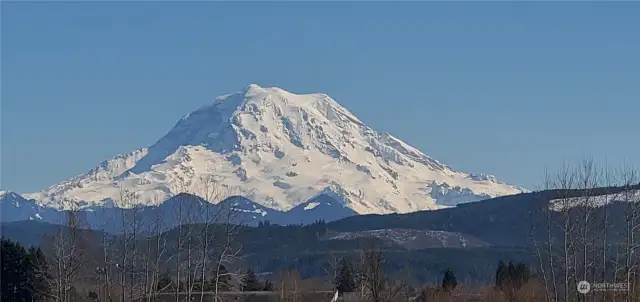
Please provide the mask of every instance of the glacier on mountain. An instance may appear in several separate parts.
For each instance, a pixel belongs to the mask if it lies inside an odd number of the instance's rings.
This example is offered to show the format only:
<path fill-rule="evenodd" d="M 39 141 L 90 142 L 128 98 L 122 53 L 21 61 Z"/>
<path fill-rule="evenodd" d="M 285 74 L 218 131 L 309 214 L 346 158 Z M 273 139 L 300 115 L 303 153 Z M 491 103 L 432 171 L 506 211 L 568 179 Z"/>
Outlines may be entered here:
<path fill-rule="evenodd" d="M 35 199 L 39 204 L 61 209 L 100 206 L 107 202 L 126 208 L 138 204 L 149 205 L 183 192 L 204 196 L 215 186 L 217 197 L 215 202 L 231 195 L 240 195 L 268 208 L 284 211 L 292 209 L 322 194 L 329 196 L 340 202 L 342 206 L 361 214 L 376 213 L 408 212 L 433 209 L 494 197 L 520 193 L 526 190 L 501 182 L 491 175 L 463 173 L 448 167 L 388 133 L 381 133 L 368 126 L 326 94 L 294 94 L 278 88 L 264 88 L 253 84 L 238 92 L 217 97 L 211 105 L 204 106 L 182 117 L 170 131 L 153 145 L 107 160 L 88 172 L 52 186 L 38 193 L 24 194 L 26 198 Z M 123 189 L 136 193 L 135 200 L 120 198 Z"/>

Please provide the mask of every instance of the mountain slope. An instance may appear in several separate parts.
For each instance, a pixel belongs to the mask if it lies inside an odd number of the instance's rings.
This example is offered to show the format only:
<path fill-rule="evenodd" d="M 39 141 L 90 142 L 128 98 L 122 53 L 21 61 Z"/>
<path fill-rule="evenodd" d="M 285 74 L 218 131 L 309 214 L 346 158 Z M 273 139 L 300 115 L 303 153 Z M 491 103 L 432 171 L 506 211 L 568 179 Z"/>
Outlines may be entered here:
<path fill-rule="evenodd" d="M 213 185 L 228 195 L 242 195 L 266 207 L 286 211 L 321 194 L 329 195 L 357 213 L 379 213 L 408 212 L 431 209 L 494 197 L 519 193 L 525 190 L 498 181 L 493 175 L 464 173 L 452 169 L 387 133 L 380 133 L 368 126 L 325 94 L 296 95 L 278 88 L 263 88 L 256 85 L 251 85 L 239 92 L 218 97 L 213 103 L 184 116 L 170 131 L 153 145 L 104 162 L 89 172 L 25 197 L 36 199 L 42 204 L 58 208 L 83 207 L 98 205 L 110 200 L 121 206 L 130 206 L 134 204 L 150 204 L 184 191 L 204 196 L 202 188 Z M 137 193 L 135 200 L 122 200 L 118 197 L 123 188 Z"/>
<path fill-rule="evenodd" d="M 286 224 L 303 224 L 320 220 L 329 221 L 333 221 L 352 216 L 359 214 L 339 202 L 334 198 L 326 194 L 321 194 L 305 202 L 300 204 L 286 212 L 287 214 Z"/>
<path fill-rule="evenodd" d="M 38 205 L 35 201 L 26 199 L 14 192 L 6 191 L 0 191 L 0 221 L 4 222 L 7 221 L 34 220 L 43 220 L 43 217 L 51 216 L 52 213 L 56 213 L 56 210 Z"/>

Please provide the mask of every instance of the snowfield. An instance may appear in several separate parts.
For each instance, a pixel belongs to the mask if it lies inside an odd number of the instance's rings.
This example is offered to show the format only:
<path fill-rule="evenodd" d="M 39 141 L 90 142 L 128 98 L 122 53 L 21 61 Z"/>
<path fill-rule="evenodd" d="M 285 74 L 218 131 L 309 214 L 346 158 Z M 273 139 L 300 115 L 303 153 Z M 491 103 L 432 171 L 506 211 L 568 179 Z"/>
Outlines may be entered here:
<path fill-rule="evenodd" d="M 328 235 L 324 240 L 351 240 L 363 238 L 377 238 L 400 245 L 408 249 L 443 248 L 465 248 L 486 247 L 491 245 L 472 236 L 455 232 L 439 231 L 430 231 L 406 229 L 395 228 L 393 229 L 383 229 L 355 232 L 342 232 Z"/>
<path fill-rule="evenodd" d="M 135 204 L 151 205 L 184 191 L 205 197 L 205 183 L 214 183 L 221 195 L 213 203 L 228 195 L 241 195 L 269 208 L 286 211 L 322 193 L 329 195 L 357 213 L 401 213 L 433 209 L 500 196 L 527 192 L 498 180 L 492 175 L 463 173 L 446 166 L 390 134 L 377 132 L 325 94 L 297 95 L 278 88 L 263 88 L 256 85 L 251 85 L 239 92 L 218 97 L 214 102 L 182 117 L 170 131 L 153 145 L 105 161 L 86 173 L 54 185 L 38 193 L 24 194 L 26 198 L 35 199 L 39 204 L 60 209 L 95 206 L 110 202 L 122 207 L 129 207 Z M 118 197 L 123 189 L 135 192 L 139 197 L 135 200 L 122 200 Z"/>
<path fill-rule="evenodd" d="M 576 197 L 561 199 L 554 199 L 549 202 L 549 209 L 556 211 L 561 211 L 579 206 L 595 208 L 602 207 L 616 202 L 623 203 L 640 203 L 640 190 L 630 190 L 628 191 L 623 191 L 619 193 L 593 196 Z"/>

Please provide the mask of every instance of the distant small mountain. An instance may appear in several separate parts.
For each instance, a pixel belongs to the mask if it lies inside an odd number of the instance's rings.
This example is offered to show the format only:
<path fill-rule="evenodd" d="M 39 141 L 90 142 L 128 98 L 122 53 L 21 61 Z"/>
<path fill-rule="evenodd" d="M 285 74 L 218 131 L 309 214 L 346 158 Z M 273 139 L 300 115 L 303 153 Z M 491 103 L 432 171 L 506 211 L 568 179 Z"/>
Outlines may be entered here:
<path fill-rule="evenodd" d="M 3 222 L 10 221 L 33 220 L 43 220 L 43 217 L 49 217 L 53 215 L 57 212 L 55 209 L 50 208 L 39 205 L 35 200 L 29 200 L 14 192 L 8 191 L 0 191 L 0 221 Z"/>
<path fill-rule="evenodd" d="M 233 223 L 243 224 L 254 226 L 267 221 L 272 224 L 286 225 L 291 224 L 309 224 L 318 220 L 331 221 L 358 214 L 329 196 L 324 194 L 317 196 L 300 206 L 285 212 L 278 211 L 264 206 L 249 199 L 241 196 L 230 196 L 216 204 L 211 203 L 198 196 L 184 193 L 180 193 L 155 206 L 138 205 L 131 208 L 120 208 L 111 203 L 107 202 L 102 206 L 92 206 L 80 209 L 79 214 L 88 227 L 95 229 L 103 229 L 108 232 L 117 233 L 121 231 L 121 217 L 136 217 L 142 221 L 155 221 L 160 218 L 165 229 L 171 228 L 180 224 L 210 221 L 220 222 L 227 218 Z M 3 191 L 0 197 L 0 204 L 2 211 L 1 222 L 12 222 L 30 220 L 36 220 L 49 223 L 60 224 L 65 222 L 65 211 L 39 205 L 36 201 L 27 199 L 14 192 Z M 231 217 L 221 217 L 232 212 Z"/>
<path fill-rule="evenodd" d="M 53 238 L 61 232 L 68 232 L 69 230 L 66 226 L 62 225 L 49 223 L 36 220 L 29 220 L 25 221 L 1 222 L 2 236 L 13 241 L 19 242 L 25 246 L 40 246 L 51 243 Z M 102 242 L 103 236 L 101 231 L 97 230 L 81 229 L 80 232 L 84 239 L 96 246 L 97 246 Z M 106 234 L 110 238 L 114 238 L 114 235 Z"/>
<path fill-rule="evenodd" d="M 321 194 L 301 204 L 288 211 L 287 220 L 286 221 L 291 224 L 303 224 L 318 220 L 329 221 L 333 221 L 359 214 L 354 211 L 335 198 L 327 194 Z"/>

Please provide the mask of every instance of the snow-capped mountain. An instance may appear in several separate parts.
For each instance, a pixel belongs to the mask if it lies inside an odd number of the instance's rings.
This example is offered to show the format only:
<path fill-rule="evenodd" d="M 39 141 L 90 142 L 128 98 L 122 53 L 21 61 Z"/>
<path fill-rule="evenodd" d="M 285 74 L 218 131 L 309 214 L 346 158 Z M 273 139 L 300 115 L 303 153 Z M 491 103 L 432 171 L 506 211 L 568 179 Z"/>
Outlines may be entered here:
<path fill-rule="evenodd" d="M 52 186 L 38 193 L 23 195 L 50 207 L 63 208 L 100 206 L 108 201 L 125 208 L 136 203 L 151 204 L 183 192 L 195 193 L 201 196 L 214 184 L 225 195 L 241 195 L 266 207 L 282 211 L 289 210 L 322 194 L 328 195 L 359 214 L 405 212 L 432 209 L 504 195 L 515 194 L 526 191 L 498 180 L 492 175 L 463 173 L 448 167 L 388 133 L 381 133 L 366 125 L 326 94 L 294 94 L 278 88 L 263 88 L 253 84 L 239 92 L 217 97 L 214 102 L 182 117 L 170 131 L 153 145 L 105 161 L 86 173 Z M 138 197 L 134 200 L 123 200 L 119 197 L 123 188 L 136 193 Z"/>

